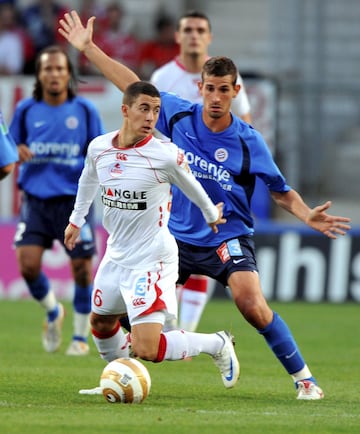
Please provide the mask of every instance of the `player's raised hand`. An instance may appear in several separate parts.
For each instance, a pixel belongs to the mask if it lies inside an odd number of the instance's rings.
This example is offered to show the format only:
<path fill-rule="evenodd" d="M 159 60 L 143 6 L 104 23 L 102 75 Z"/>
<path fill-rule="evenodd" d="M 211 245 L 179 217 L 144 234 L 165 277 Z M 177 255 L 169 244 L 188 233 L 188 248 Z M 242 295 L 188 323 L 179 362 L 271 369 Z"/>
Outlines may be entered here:
<path fill-rule="evenodd" d="M 325 211 L 331 207 L 331 201 L 327 201 L 327 202 L 312 209 L 307 218 L 306 223 L 311 227 L 321 232 L 330 238 L 335 239 L 337 238 L 337 235 L 345 235 L 347 231 L 351 229 L 351 226 L 347 224 L 352 220 L 346 217 L 329 215 Z"/>
<path fill-rule="evenodd" d="M 219 203 L 215 205 L 218 209 L 219 213 L 218 218 L 215 222 L 209 223 L 208 224 L 211 228 L 214 233 L 218 233 L 218 230 L 217 225 L 226 223 L 226 219 L 224 218 L 223 217 L 223 207 L 224 203 L 222 202 Z"/>
<path fill-rule="evenodd" d="M 94 16 L 88 19 L 86 26 L 85 28 L 81 21 L 81 20 L 77 12 L 73 10 L 72 12 L 64 14 L 64 18 L 59 21 L 61 27 L 57 31 L 71 44 L 80 51 L 84 51 L 87 46 L 92 42 L 93 30 L 93 25 L 96 18 Z"/>

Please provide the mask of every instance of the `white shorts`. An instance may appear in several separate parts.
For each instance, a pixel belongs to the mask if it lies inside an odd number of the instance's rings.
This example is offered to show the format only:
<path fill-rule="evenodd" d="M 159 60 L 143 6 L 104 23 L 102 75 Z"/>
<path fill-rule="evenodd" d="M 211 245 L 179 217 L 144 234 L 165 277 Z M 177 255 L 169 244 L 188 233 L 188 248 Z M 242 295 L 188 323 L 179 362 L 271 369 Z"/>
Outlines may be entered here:
<path fill-rule="evenodd" d="M 178 262 L 154 265 L 153 269 L 144 271 L 125 268 L 109 260 L 106 254 L 100 264 L 95 277 L 92 295 L 92 311 L 97 314 L 102 315 L 114 315 L 127 313 L 131 325 L 149 322 L 157 322 L 164 324 L 164 320 L 169 320 L 177 318 L 176 282 L 178 278 Z M 150 315 L 148 322 L 145 319 Z"/>

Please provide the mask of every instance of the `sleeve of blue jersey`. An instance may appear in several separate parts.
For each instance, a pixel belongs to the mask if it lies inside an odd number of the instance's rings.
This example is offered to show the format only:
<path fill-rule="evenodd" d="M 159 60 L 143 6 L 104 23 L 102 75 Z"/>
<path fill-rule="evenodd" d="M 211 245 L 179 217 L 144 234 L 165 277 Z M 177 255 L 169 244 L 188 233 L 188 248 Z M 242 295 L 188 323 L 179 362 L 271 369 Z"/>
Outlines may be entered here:
<path fill-rule="evenodd" d="M 33 98 L 28 98 L 20 101 L 17 105 L 15 109 L 13 117 L 10 123 L 9 128 L 10 133 L 14 140 L 17 145 L 21 143 L 26 143 L 26 139 L 24 131 L 24 126 L 25 118 L 23 121 L 23 113 L 28 110 L 28 109 L 34 102 Z"/>
<path fill-rule="evenodd" d="M 291 186 L 287 185 L 285 177 L 276 163 L 267 144 L 261 134 L 251 127 L 249 130 L 248 136 L 246 139 L 251 157 L 251 163 L 250 172 L 261 178 L 266 184 L 270 191 L 283 192 L 291 190 Z"/>
<path fill-rule="evenodd" d="M 97 136 L 105 134 L 106 131 L 100 114 L 96 106 L 89 100 L 82 97 L 79 97 L 83 104 L 85 104 L 90 115 L 89 129 L 90 129 L 88 136 L 91 140 Z"/>
<path fill-rule="evenodd" d="M 179 96 L 173 93 L 165 92 L 160 92 L 161 98 L 161 108 L 159 118 L 156 125 L 156 129 L 167 137 L 171 137 L 170 126 L 170 120 L 175 114 L 180 112 L 185 111 L 191 110 L 192 103 L 179 97 Z"/>

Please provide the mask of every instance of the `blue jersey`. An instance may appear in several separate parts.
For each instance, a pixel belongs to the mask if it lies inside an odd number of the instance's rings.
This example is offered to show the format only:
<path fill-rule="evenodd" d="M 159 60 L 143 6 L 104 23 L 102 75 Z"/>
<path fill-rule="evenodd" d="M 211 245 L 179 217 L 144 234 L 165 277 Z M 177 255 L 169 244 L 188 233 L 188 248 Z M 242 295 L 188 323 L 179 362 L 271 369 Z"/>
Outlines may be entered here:
<path fill-rule="evenodd" d="M 0 110 L 0 167 L 4 167 L 10 164 L 18 161 L 18 154 L 15 142 L 10 134 L 6 124 L 4 120 L 2 112 Z"/>
<path fill-rule="evenodd" d="M 220 225 L 218 234 L 213 233 L 202 217 L 199 209 L 193 204 L 174 186 L 172 208 L 169 227 L 175 238 L 184 242 L 199 246 L 219 246 L 223 241 L 243 235 L 253 235 L 254 227 L 250 206 L 256 177 L 260 177 L 265 183 L 270 191 L 285 192 L 291 189 L 287 184 L 283 175 L 275 163 L 267 145 L 261 135 L 248 124 L 233 116 L 231 125 L 222 132 L 214 133 L 207 128 L 202 119 L 203 106 L 199 104 L 193 104 L 172 94 L 161 92 L 161 98 L 162 104 L 159 118 L 156 127 L 159 131 L 171 139 L 185 153 L 192 171 L 195 176 L 205 189 L 214 203 L 224 202 L 224 216 L 227 220 L 226 224 Z"/>
<path fill-rule="evenodd" d="M 32 159 L 20 165 L 18 183 L 20 189 L 40 199 L 47 199 L 62 196 L 76 195 L 79 177 L 83 168 L 88 145 L 92 139 L 104 133 L 104 128 L 97 110 L 93 104 L 82 97 L 77 96 L 58 106 L 52 106 L 43 101 L 37 101 L 31 98 L 21 101 L 16 108 L 13 119 L 10 125 L 10 131 L 17 144 L 27 144 L 34 155 Z"/>

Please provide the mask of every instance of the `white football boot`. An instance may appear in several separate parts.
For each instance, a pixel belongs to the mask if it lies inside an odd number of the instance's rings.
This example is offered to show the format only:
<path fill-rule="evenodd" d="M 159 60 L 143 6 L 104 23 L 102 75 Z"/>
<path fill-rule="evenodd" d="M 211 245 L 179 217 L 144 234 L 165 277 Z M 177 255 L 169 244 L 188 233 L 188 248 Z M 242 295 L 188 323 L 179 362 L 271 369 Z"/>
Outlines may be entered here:
<path fill-rule="evenodd" d="M 219 369 L 220 370 L 223 383 L 226 388 L 230 388 L 234 386 L 238 380 L 240 373 L 240 364 L 237 358 L 234 348 L 234 343 L 233 336 L 229 332 L 225 331 L 221 331 L 216 334 L 222 338 L 224 342 L 224 345 L 221 351 L 216 354 L 212 356 L 214 362 Z"/>
<path fill-rule="evenodd" d="M 43 327 L 42 341 L 45 351 L 50 352 L 56 352 L 59 348 L 61 344 L 62 340 L 62 330 L 65 313 L 63 305 L 59 302 L 59 312 L 57 318 L 53 321 L 49 322 L 46 318 Z"/>
<path fill-rule="evenodd" d="M 322 390 L 317 384 L 312 381 L 306 380 L 301 380 L 296 382 L 297 394 L 297 399 L 300 400 L 319 400 L 324 398 L 324 394 Z"/>

